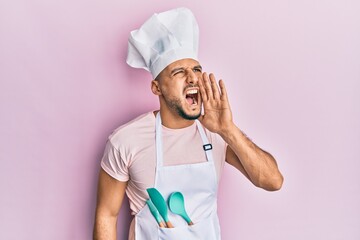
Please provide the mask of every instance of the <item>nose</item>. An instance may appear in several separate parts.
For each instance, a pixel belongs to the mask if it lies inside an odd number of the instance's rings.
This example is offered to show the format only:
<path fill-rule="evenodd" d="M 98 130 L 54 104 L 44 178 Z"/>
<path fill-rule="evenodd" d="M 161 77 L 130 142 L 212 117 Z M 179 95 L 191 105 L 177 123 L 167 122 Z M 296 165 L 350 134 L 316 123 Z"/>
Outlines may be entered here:
<path fill-rule="evenodd" d="M 198 81 L 198 77 L 195 72 L 191 69 L 188 69 L 187 72 L 187 82 L 190 84 L 196 84 Z"/>

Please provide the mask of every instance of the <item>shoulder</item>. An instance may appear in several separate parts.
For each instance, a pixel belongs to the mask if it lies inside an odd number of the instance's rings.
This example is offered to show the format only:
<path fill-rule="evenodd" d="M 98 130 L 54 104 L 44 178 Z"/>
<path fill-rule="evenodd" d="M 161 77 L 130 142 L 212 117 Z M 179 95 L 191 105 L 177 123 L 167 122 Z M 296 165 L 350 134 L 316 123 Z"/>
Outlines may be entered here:
<path fill-rule="evenodd" d="M 118 149 L 118 150 L 126 145 L 140 141 L 150 137 L 150 136 L 154 136 L 155 130 L 155 117 L 152 111 L 147 113 L 143 114 L 128 122 L 114 130 L 108 139 L 114 147 Z"/>

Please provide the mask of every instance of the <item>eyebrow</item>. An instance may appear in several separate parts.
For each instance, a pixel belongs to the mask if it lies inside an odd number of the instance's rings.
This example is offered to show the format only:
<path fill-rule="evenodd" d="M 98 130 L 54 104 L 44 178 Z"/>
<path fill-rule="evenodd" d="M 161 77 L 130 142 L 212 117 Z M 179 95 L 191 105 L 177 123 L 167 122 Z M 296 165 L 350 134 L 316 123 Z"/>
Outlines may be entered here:
<path fill-rule="evenodd" d="M 180 68 L 176 68 L 172 70 L 170 74 L 171 74 L 171 75 L 177 71 L 181 70 L 185 70 L 184 69 L 183 67 L 178 67 Z M 197 65 L 192 68 L 193 69 L 198 69 L 202 70 L 202 66 L 201 65 Z"/>

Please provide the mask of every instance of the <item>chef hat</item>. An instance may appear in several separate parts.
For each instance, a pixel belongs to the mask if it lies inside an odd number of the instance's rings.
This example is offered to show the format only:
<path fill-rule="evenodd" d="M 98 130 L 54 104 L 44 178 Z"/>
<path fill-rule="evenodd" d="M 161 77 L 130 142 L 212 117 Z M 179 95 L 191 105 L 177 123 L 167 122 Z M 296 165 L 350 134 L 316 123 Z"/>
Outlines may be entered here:
<path fill-rule="evenodd" d="M 197 60 L 199 29 L 195 17 L 189 9 L 185 8 L 179 8 L 152 15 L 139 29 L 138 29 L 131 32 L 128 42 L 128 51 L 127 62 L 131 67 L 144 69 L 151 72 L 154 80 L 164 68 L 173 62 L 181 59 L 190 58 Z"/>

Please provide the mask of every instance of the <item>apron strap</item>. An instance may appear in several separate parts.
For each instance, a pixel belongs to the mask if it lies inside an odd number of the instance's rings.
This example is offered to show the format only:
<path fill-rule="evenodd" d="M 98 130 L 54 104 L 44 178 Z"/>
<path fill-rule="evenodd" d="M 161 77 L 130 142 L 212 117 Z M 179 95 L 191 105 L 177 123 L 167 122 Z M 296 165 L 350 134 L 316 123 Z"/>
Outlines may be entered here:
<path fill-rule="evenodd" d="M 161 122 L 160 111 L 159 111 L 156 116 L 156 134 L 155 138 L 156 142 L 156 150 L 157 168 L 160 166 L 162 166 L 163 160 L 162 142 L 162 133 L 161 135 L 162 126 Z"/>
<path fill-rule="evenodd" d="M 160 112 L 158 112 L 156 116 L 156 134 L 155 138 L 156 142 L 156 151 L 157 167 L 162 166 L 163 166 L 163 162 L 162 135 L 162 126 Z M 204 130 L 204 129 L 201 124 L 198 120 L 195 120 L 198 129 L 203 143 L 203 148 L 205 152 L 208 162 L 213 162 L 212 147 L 212 146 L 209 142 Z"/>
<path fill-rule="evenodd" d="M 208 140 L 208 139 L 205 133 L 204 129 L 201 124 L 197 119 L 196 121 L 197 127 L 198 129 L 203 142 L 203 148 L 207 157 L 207 158 L 209 162 L 213 162 L 212 147 L 212 146 Z"/>

